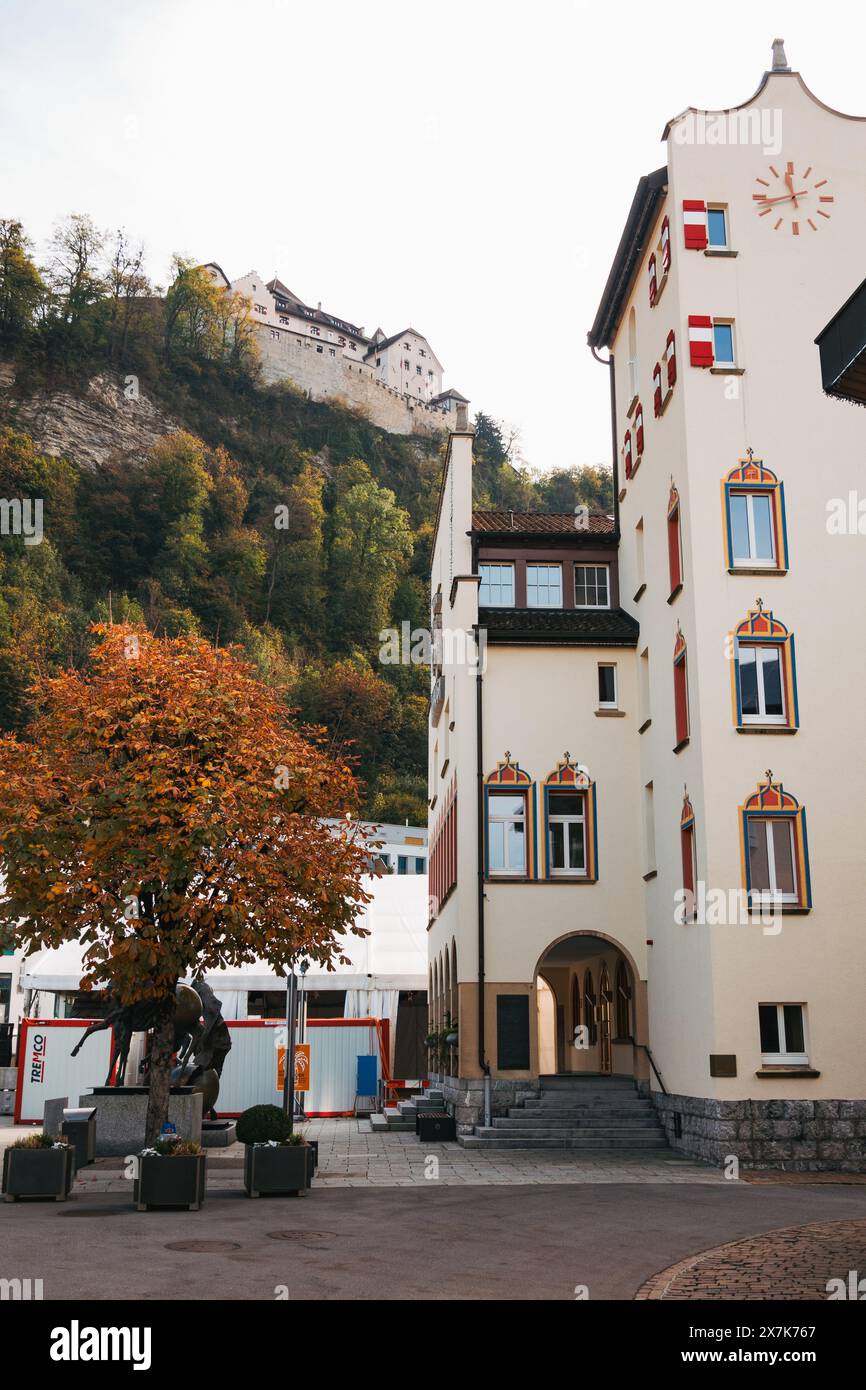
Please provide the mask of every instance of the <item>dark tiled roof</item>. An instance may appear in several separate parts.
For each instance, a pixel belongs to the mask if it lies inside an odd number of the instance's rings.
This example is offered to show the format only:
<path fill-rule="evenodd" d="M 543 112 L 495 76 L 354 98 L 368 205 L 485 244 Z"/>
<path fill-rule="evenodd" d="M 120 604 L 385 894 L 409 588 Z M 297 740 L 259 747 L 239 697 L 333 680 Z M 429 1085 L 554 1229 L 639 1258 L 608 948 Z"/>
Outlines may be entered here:
<path fill-rule="evenodd" d="M 545 609 L 479 608 L 479 626 L 487 632 L 488 641 L 496 643 L 572 645 L 601 645 L 636 646 L 639 633 L 639 623 L 622 609 Z"/>
<path fill-rule="evenodd" d="M 588 534 L 614 535 L 614 518 L 602 513 L 591 513 L 587 530 L 578 530 L 575 526 L 575 518 L 573 513 L 560 514 L 523 512 L 474 510 L 472 514 L 472 528 L 474 532 L 487 533 L 516 533 L 526 535 L 568 534 L 578 537 Z"/>

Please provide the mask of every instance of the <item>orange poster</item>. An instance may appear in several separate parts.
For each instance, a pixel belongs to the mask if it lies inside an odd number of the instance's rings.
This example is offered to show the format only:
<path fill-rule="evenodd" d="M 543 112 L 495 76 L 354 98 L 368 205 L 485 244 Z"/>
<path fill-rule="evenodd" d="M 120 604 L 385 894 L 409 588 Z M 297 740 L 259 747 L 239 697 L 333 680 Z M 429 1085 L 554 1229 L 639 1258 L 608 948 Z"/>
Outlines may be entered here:
<path fill-rule="evenodd" d="M 295 1092 L 305 1092 L 309 1091 L 310 1067 L 310 1044 L 295 1044 Z M 283 1092 L 285 1081 L 285 1060 L 286 1050 L 284 1046 L 278 1046 L 277 1051 L 277 1066 L 276 1089 L 279 1094 Z"/>

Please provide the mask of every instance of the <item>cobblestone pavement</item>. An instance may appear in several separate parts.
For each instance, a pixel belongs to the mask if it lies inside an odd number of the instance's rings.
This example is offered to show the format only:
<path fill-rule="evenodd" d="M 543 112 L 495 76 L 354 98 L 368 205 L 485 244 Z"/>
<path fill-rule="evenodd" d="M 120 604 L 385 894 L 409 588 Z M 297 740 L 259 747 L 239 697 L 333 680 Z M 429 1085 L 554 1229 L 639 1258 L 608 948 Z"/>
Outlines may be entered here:
<path fill-rule="evenodd" d="M 319 1141 L 319 1164 L 315 1187 L 381 1187 L 543 1184 L 583 1184 L 588 1183 L 729 1184 L 720 1170 L 662 1151 L 599 1154 L 591 1157 L 567 1151 L 521 1150 L 480 1151 L 463 1149 L 457 1143 L 421 1144 L 412 1133 L 373 1134 L 368 1121 L 349 1119 L 315 1119 L 304 1127 L 308 1138 Z M 208 1149 L 208 1190 L 241 1190 L 243 1150 L 240 1144 L 224 1149 Z M 104 1159 L 83 1170 L 76 1181 L 76 1191 L 121 1192 L 129 1188 L 118 1159 Z"/>
<path fill-rule="evenodd" d="M 794 1226 L 753 1236 L 708 1250 L 668 1267 L 648 1280 L 637 1293 L 635 1299 L 688 1300 L 780 1300 L 793 1301 L 827 1299 L 831 1289 L 838 1290 L 839 1285 L 829 1285 L 830 1280 L 842 1280 L 842 1288 L 848 1290 L 850 1272 L 854 1272 L 854 1284 L 860 1279 L 856 1271 L 866 1271 L 866 1218 Z M 852 1297 L 850 1290 L 840 1297 Z"/>

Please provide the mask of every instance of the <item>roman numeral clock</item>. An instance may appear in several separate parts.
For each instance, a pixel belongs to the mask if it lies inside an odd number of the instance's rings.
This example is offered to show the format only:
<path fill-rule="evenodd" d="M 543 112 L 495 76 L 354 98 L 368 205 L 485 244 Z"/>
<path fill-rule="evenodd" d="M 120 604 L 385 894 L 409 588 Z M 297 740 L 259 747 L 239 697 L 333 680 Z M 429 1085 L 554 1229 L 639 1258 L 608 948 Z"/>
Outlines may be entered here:
<path fill-rule="evenodd" d="M 767 176 L 758 176 L 755 181 L 756 191 L 752 196 L 758 217 L 766 219 L 773 230 L 799 236 L 804 229 L 816 232 L 821 224 L 820 219 L 829 220 L 835 199 L 829 188 L 829 179 L 818 176 L 811 165 L 801 166 L 801 173 L 793 161 L 788 161 L 784 168 L 768 165 Z"/>

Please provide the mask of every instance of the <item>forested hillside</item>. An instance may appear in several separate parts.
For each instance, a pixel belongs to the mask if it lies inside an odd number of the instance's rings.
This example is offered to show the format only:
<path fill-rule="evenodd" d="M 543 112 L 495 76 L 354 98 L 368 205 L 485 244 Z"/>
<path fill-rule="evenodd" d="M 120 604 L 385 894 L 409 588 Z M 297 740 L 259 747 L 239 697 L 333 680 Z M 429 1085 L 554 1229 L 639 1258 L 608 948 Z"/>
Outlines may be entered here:
<path fill-rule="evenodd" d="M 22 728 L 32 713 L 28 687 L 36 671 L 84 660 L 92 622 L 133 618 L 160 632 L 197 631 L 219 644 L 239 643 L 305 720 L 325 727 L 330 743 L 354 761 L 364 784 L 366 811 L 375 818 L 425 821 L 427 670 L 379 662 L 380 631 L 407 621 L 415 628 L 428 625 L 427 573 L 442 449 L 436 441 L 390 435 L 338 403 L 314 403 L 290 387 L 259 387 L 255 344 L 245 303 L 218 290 L 193 263 L 176 258 L 168 290 L 151 285 L 143 272 L 143 254 L 121 233 L 104 238 L 84 216 L 61 223 L 42 266 L 17 221 L 0 221 L 0 356 L 9 391 L 0 397 L 0 499 L 43 499 L 43 537 L 38 544 L 9 533 L 0 537 L 0 727 Z M 119 448 L 96 467 L 70 449 L 40 448 L 39 403 L 82 398 L 95 377 L 118 383 L 118 401 L 152 400 L 177 426 L 143 449 Z M 609 508 L 609 473 L 603 468 L 539 475 L 511 461 L 512 448 L 497 423 L 482 413 L 476 414 L 476 502 L 490 506 L 568 510 L 578 501 Z"/>

